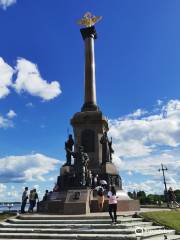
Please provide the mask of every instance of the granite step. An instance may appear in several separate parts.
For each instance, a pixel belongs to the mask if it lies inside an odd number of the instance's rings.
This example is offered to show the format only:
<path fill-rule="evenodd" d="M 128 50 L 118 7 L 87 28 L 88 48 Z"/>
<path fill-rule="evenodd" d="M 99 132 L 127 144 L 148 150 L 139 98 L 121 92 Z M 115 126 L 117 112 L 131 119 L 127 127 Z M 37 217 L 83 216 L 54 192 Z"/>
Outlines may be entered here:
<path fill-rule="evenodd" d="M 165 236 L 161 236 L 163 235 L 159 236 L 155 236 L 146 238 L 146 240 L 164 240 L 165 238 Z M 167 237 L 167 240 L 180 240 L 180 235 L 173 235 L 169 234 Z"/>
<path fill-rule="evenodd" d="M 79 220 L 85 219 L 85 220 L 97 218 L 97 216 L 95 215 L 63 215 L 50 215 L 28 214 L 21 214 L 17 216 L 18 219 L 29 220 L 62 220 L 66 219 L 71 220 L 75 219 Z M 118 214 L 117 217 L 120 218 L 132 218 L 132 214 Z M 106 215 L 102 215 L 98 216 L 98 219 L 110 219 L 109 214 L 106 213 Z"/>
<path fill-rule="evenodd" d="M 87 223 L 81 224 L 77 223 L 73 224 L 36 224 L 37 223 L 32 224 L 28 224 L 18 223 L 19 224 L 8 222 L 2 222 L 1 224 L 0 222 L 0 227 L 11 228 L 11 227 L 18 228 L 64 228 L 70 226 L 68 227 L 74 228 L 78 228 L 82 227 L 87 228 L 102 229 L 117 228 L 117 227 L 122 229 L 136 227 L 140 226 L 143 227 L 147 227 L 152 225 L 152 222 L 137 222 L 125 223 L 121 224 L 111 225 L 111 223 L 107 223 L 99 224 L 98 223 L 94 224 L 85 224 Z"/>
<path fill-rule="evenodd" d="M 62 224 L 60 223 L 70 224 L 77 223 L 81 224 L 88 223 L 90 224 L 95 223 L 93 224 L 100 223 L 111 223 L 111 222 L 110 218 L 106 219 L 101 219 L 97 218 L 93 219 L 75 219 L 71 220 L 67 219 L 57 220 L 44 220 L 46 219 L 38 220 L 32 220 L 27 219 L 25 220 L 17 218 L 14 218 L 7 220 L 11 223 L 15 223 L 20 224 L 18 223 L 31 224 L 36 223 L 36 224 L 40 223 L 47 224 L 51 223 L 52 224 Z M 138 222 L 142 222 L 142 218 L 118 218 L 118 223 Z"/>
<path fill-rule="evenodd" d="M 169 230 L 165 229 L 163 230 L 159 230 L 151 231 L 146 233 L 146 232 L 141 235 L 136 235 L 136 236 L 137 240 L 138 238 L 137 237 L 141 237 L 138 239 L 143 239 L 147 239 L 151 237 L 153 240 L 155 237 L 159 237 L 163 239 L 162 240 L 166 239 L 164 237 L 165 234 L 168 238 L 169 235 L 171 235 L 175 234 L 175 230 Z"/>
<path fill-rule="evenodd" d="M 70 234 L 54 234 L 34 233 L 30 232 L 32 233 L 0 233 L 0 239 L 4 238 L 4 239 L 8 238 L 17 239 L 68 239 L 87 240 L 101 239 L 107 240 L 111 239 L 112 240 L 137 240 L 137 235 L 135 234 L 108 234 L 110 233 L 94 234 L 90 233 L 84 234 L 74 234 L 76 233 Z M 164 231 L 156 230 L 149 233 L 141 234 L 140 239 L 146 239 L 149 237 L 162 236 L 170 234 L 172 235 L 175 232 L 172 230 L 162 230 Z"/>
<path fill-rule="evenodd" d="M 77 239 L 75 240 L 84 239 L 82 240 L 89 239 L 103 239 L 107 240 L 111 239 L 116 240 L 114 239 L 123 240 L 136 240 L 136 238 L 134 235 L 132 236 L 121 234 L 115 234 L 117 235 L 109 234 L 48 234 L 30 233 L 20 233 L 22 234 L 16 233 L 0 233 L 0 239 L 4 238 L 4 239 L 8 238 L 12 239 L 16 238 L 17 239 Z"/>
<path fill-rule="evenodd" d="M 112 226 L 109 216 L 102 216 L 98 217 L 92 216 L 83 216 L 81 219 L 81 216 L 68 216 L 64 218 L 64 216 L 50 215 L 48 220 L 47 215 L 34 215 L 21 215 L 15 218 L 11 218 L 5 222 L 0 223 L 0 240 L 2 239 L 6 240 L 11 239 L 22 239 L 27 240 L 34 239 L 32 240 L 41 239 L 54 239 L 64 240 L 68 239 L 75 240 L 135 240 L 139 239 L 143 240 L 164 240 L 164 235 L 167 235 L 169 240 L 175 240 L 180 239 L 180 236 L 175 235 L 175 231 L 166 229 L 162 226 L 153 226 L 151 222 L 144 222 L 142 218 L 133 218 L 129 216 L 118 216 L 118 224 Z M 136 231 L 138 230 L 143 232 Z"/>
<path fill-rule="evenodd" d="M 68 226 L 67 228 L 58 229 L 48 228 L 44 229 L 24 228 L 14 228 L 12 225 L 12 228 L 0 228 L 0 233 L 8 233 L 6 232 L 13 233 L 46 233 L 53 234 L 51 233 L 62 234 L 67 234 L 74 233 L 78 234 L 82 233 L 101 234 L 105 232 L 108 234 L 108 233 L 119 234 L 131 234 L 135 233 L 136 228 L 123 229 L 119 229 L 116 225 L 116 228 L 106 229 L 96 229 L 80 227 L 75 229 Z M 165 228 L 161 226 L 149 226 L 151 227 L 147 227 L 145 230 L 149 232 L 149 231 L 156 230 L 162 230 Z"/>

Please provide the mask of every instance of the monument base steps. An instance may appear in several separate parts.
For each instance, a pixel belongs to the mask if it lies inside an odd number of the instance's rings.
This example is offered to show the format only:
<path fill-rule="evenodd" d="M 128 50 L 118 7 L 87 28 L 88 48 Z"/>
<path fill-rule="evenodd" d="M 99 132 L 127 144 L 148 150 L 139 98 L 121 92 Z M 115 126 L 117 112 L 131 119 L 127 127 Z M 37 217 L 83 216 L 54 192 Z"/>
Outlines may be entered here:
<path fill-rule="evenodd" d="M 10 219 L 5 222 L 0 223 L 0 239 L 27 239 L 25 240 L 32 239 L 55 239 L 59 239 L 63 240 L 67 239 L 76 240 L 93 240 L 97 239 L 106 240 L 122 240 L 131 240 L 144 239 L 163 240 L 166 234 L 168 240 L 175 240 L 180 239 L 180 235 L 175 235 L 175 230 L 168 230 L 161 226 L 153 226 L 151 222 L 145 222 L 140 218 L 132 218 L 129 214 L 124 216 L 120 215 L 118 217 L 118 224 L 114 225 L 111 224 L 111 221 L 108 215 L 97 214 L 85 216 L 76 215 L 72 216 L 48 215 L 44 215 L 36 214 L 32 215 L 24 214 Z"/>

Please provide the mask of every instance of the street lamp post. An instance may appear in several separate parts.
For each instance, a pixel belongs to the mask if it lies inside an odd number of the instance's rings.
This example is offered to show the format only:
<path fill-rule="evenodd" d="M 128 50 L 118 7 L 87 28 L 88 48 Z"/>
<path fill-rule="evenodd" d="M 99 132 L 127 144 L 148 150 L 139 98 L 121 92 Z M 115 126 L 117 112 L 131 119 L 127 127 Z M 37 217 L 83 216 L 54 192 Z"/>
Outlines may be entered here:
<path fill-rule="evenodd" d="M 168 208 L 169 207 L 169 203 L 167 193 L 168 193 L 167 188 L 166 180 L 165 175 L 165 171 L 169 170 L 166 168 L 168 167 L 164 167 L 164 166 L 161 162 L 161 169 L 158 169 L 159 173 L 161 170 L 163 174 L 163 180 L 165 189 L 164 192 L 165 199 L 167 203 Z"/>

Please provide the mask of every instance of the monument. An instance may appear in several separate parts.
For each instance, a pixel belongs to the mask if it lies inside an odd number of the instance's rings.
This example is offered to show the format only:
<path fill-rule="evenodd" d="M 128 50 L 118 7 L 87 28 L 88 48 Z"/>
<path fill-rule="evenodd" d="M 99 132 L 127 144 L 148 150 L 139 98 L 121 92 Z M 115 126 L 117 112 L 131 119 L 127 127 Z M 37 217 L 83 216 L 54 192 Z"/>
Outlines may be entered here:
<path fill-rule="evenodd" d="M 84 91 L 84 102 L 80 112 L 75 113 L 70 121 L 73 128 L 74 136 L 70 135 L 68 139 L 65 143 L 66 157 L 66 163 L 61 167 L 59 176 L 57 182 L 57 191 L 52 192 L 47 202 L 39 202 L 38 209 L 41 212 L 53 212 L 67 214 L 76 214 L 87 213 L 91 211 L 98 211 L 97 206 L 97 199 L 93 185 L 96 186 L 95 181 L 105 181 L 109 185 L 114 185 L 118 191 L 119 199 L 118 210 L 139 210 L 139 202 L 136 200 L 131 200 L 126 193 L 122 189 L 122 182 L 117 169 L 113 162 L 113 154 L 112 137 L 109 141 L 108 134 L 108 122 L 97 104 L 96 95 L 95 62 L 94 43 L 97 38 L 97 33 L 94 24 L 103 18 L 93 16 L 88 11 L 79 22 L 80 25 L 85 25 L 85 28 L 81 28 L 80 31 L 84 42 L 85 54 L 85 68 Z M 74 159 L 74 163 L 72 163 L 72 158 Z"/>

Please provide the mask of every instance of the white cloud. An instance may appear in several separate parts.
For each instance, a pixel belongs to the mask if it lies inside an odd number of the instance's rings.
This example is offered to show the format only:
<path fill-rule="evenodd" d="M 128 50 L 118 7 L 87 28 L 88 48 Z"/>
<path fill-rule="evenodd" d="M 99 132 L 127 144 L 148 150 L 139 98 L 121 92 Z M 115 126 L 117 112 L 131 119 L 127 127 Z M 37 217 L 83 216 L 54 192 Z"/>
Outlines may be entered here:
<path fill-rule="evenodd" d="M 51 181 L 56 182 L 56 177 L 51 177 L 53 176 L 49 177 L 49 179 L 47 180 Z"/>
<path fill-rule="evenodd" d="M 180 151 L 178 150 L 171 150 L 171 152 L 170 153 L 158 152 L 155 154 L 150 155 L 150 156 L 138 158 L 129 158 L 125 160 L 125 164 L 123 164 L 121 170 L 128 171 L 132 171 L 138 173 L 140 173 L 144 175 L 157 177 L 158 173 L 159 175 L 158 169 L 161 168 L 161 163 L 168 167 L 168 173 L 167 171 L 168 176 L 178 176 L 178 172 L 180 171 L 180 160 L 179 155 Z"/>
<path fill-rule="evenodd" d="M 6 8 L 16 3 L 16 0 L 0 0 L 0 7 L 4 10 L 8 9 Z"/>
<path fill-rule="evenodd" d="M 148 194 L 152 193 L 163 194 L 163 191 L 164 187 L 162 181 L 152 180 L 151 181 L 150 179 L 145 181 L 139 182 L 129 181 L 125 182 L 124 187 L 124 189 L 127 191 L 131 191 L 132 193 L 135 189 L 136 193 L 138 191 L 144 191 Z"/>
<path fill-rule="evenodd" d="M 159 114 L 146 116 L 147 117 L 141 117 L 138 119 L 132 119 L 132 117 L 127 118 L 127 115 L 124 119 L 122 118 L 117 119 L 113 120 L 110 120 L 110 129 L 109 134 L 113 137 L 114 141 L 114 146 L 118 155 L 125 157 L 138 157 L 150 155 L 154 150 L 160 146 L 176 147 L 180 145 L 180 100 L 170 100 L 167 104 L 161 107 Z"/>
<path fill-rule="evenodd" d="M 18 58 L 16 68 L 15 66 L 16 71 L 10 66 L 0 57 L 0 99 L 6 97 L 9 93 L 10 95 L 10 87 L 15 89 L 17 93 L 27 92 L 28 93 L 33 96 L 37 96 L 44 100 L 45 101 L 51 100 L 60 95 L 61 93 L 60 85 L 58 81 L 53 81 L 49 83 L 41 77 L 40 73 L 38 69 L 37 65 L 25 59 L 21 58 Z M 14 83 L 12 81 L 13 74 L 18 76 L 17 77 Z M 29 107 L 33 107 L 33 103 L 27 103 L 26 106 Z M 0 4 L 1 4 L 1 0 L 0 0 Z"/>
<path fill-rule="evenodd" d="M 142 175 L 148 179 L 154 181 L 159 176 L 158 182 L 162 182 L 162 177 L 158 170 L 163 162 L 168 168 L 167 176 L 168 186 L 172 185 L 180 188 L 178 175 L 180 171 L 180 100 L 171 100 L 165 104 L 159 103 L 159 113 L 156 108 L 156 115 L 153 110 L 145 116 L 139 111 L 134 112 L 139 112 L 139 114 L 129 114 L 121 118 L 110 120 L 110 128 L 109 135 L 113 137 L 113 147 L 115 151 L 114 162 L 120 166 L 120 174 L 122 171 L 131 172 Z M 162 191 L 162 186 L 157 186 L 156 190 L 161 188 Z M 134 183 L 140 186 L 135 179 Z M 146 191 L 148 188 L 144 188 Z"/>
<path fill-rule="evenodd" d="M 41 77 L 37 65 L 25 59 L 21 58 L 17 60 L 17 64 L 16 68 L 17 72 L 17 77 L 16 81 L 14 85 L 15 88 L 18 93 L 25 92 L 27 92 L 32 95 L 41 97 L 44 100 L 50 100 L 58 96 L 61 92 L 60 86 L 59 82 L 55 81 L 49 83 Z"/>
<path fill-rule="evenodd" d="M 157 101 L 157 105 L 160 106 L 163 104 L 163 101 L 159 99 Z"/>
<path fill-rule="evenodd" d="M 43 181 L 45 180 L 45 175 L 54 170 L 56 165 L 61 163 L 58 159 L 51 158 L 42 154 L 37 153 L 35 154 L 20 156 L 11 156 L 5 157 L 0 159 L 0 182 L 19 182 L 32 181 L 36 180 Z"/>
<path fill-rule="evenodd" d="M 12 186 L 6 185 L 2 183 L 0 183 L 0 201 L 2 202 L 6 202 L 10 201 L 8 202 L 17 201 L 21 201 L 21 198 L 22 194 L 19 190 L 18 192 L 19 189 L 16 189 L 15 186 Z M 7 209 L 5 210 L 8 210 L 8 206 Z M 13 210 L 13 207 L 12 208 Z"/>
<path fill-rule="evenodd" d="M 10 119 L 4 118 L 4 117 L 0 115 L 0 128 L 4 128 L 4 129 L 8 128 L 13 127 L 13 125 L 12 121 L 8 120 Z"/>
<path fill-rule="evenodd" d="M 9 110 L 8 114 L 7 112 L 7 117 L 11 119 L 17 116 L 17 115 L 14 110 Z"/>
<path fill-rule="evenodd" d="M 13 68 L 8 65 L 8 64 L 4 62 L 4 61 L 0 56 L 0 99 L 6 97 L 10 92 L 9 88 L 12 84 L 12 77 L 14 72 Z"/>
<path fill-rule="evenodd" d="M 160 177 L 156 179 L 146 179 L 148 180 L 138 182 L 134 181 L 125 181 L 123 186 L 126 191 L 131 191 L 132 193 L 135 189 L 136 193 L 138 191 L 144 191 L 148 194 L 153 194 L 151 193 L 158 194 L 164 194 L 164 185 L 162 180 L 162 176 L 158 176 Z M 180 185 L 178 181 L 170 177 L 167 177 L 167 184 L 169 189 L 170 185 L 174 190 L 179 189 L 180 189 Z"/>
<path fill-rule="evenodd" d="M 2 193 L 6 190 L 7 186 L 1 183 L 0 184 L 0 193 Z"/>
<path fill-rule="evenodd" d="M 31 102 L 30 102 L 26 104 L 26 108 L 27 107 L 33 108 L 34 106 L 35 105 Z"/>
<path fill-rule="evenodd" d="M 130 176 L 134 174 L 133 173 L 132 171 L 128 171 L 128 175 Z"/>
<path fill-rule="evenodd" d="M 146 114 L 148 112 L 142 109 L 138 109 L 136 110 L 132 113 L 129 114 L 125 117 L 130 118 L 137 118 L 142 116 Z"/>

